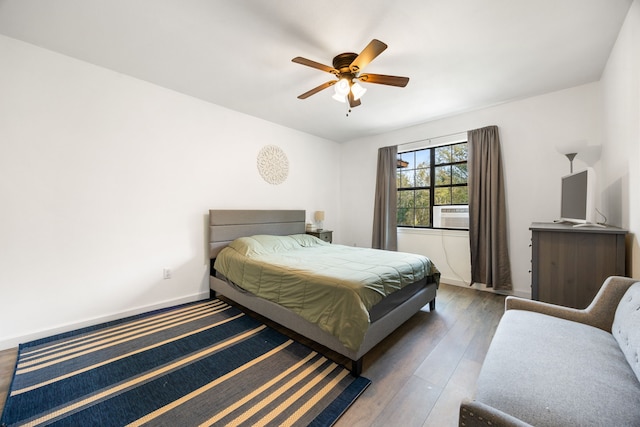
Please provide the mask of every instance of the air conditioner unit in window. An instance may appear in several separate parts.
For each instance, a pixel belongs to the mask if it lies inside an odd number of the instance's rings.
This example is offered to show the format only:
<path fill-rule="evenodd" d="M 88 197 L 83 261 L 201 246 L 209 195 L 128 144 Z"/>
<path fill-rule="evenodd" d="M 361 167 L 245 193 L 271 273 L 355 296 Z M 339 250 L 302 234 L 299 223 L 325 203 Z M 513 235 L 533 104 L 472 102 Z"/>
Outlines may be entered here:
<path fill-rule="evenodd" d="M 433 206 L 433 228 L 452 228 L 469 229 L 469 208 L 465 205 L 446 205 L 442 206 Z"/>

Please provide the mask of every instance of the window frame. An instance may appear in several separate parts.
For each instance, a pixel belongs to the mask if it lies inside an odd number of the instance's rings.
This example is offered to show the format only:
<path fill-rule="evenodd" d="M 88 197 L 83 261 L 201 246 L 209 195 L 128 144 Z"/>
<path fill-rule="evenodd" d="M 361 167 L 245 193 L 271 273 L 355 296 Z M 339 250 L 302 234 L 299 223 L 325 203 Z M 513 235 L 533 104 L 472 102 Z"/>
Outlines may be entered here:
<path fill-rule="evenodd" d="M 414 225 L 398 224 L 397 228 L 413 229 L 458 230 L 463 231 L 469 228 L 461 228 L 433 227 L 433 216 L 434 206 L 468 206 L 468 191 L 467 194 L 467 203 L 453 203 L 452 189 L 464 187 L 468 189 L 468 142 L 466 139 L 454 142 L 450 142 L 443 144 L 430 146 L 398 152 L 398 165 L 401 160 L 403 154 L 413 153 L 415 159 L 416 152 L 428 150 L 429 154 L 429 185 L 425 186 L 417 186 L 415 172 L 425 168 L 418 168 L 418 164 L 409 170 L 414 171 L 413 183 L 413 187 L 399 187 L 401 181 L 400 176 L 403 167 L 398 166 L 396 172 L 397 196 L 398 202 L 403 192 L 413 192 L 413 207 L 408 209 L 413 209 L 414 213 L 413 217 Z M 443 163 L 436 163 L 436 152 L 439 148 L 456 146 L 461 144 L 465 144 L 467 154 L 465 160 L 460 160 Z M 422 190 L 429 190 L 429 204 L 428 209 L 429 221 L 429 225 L 415 225 L 416 217 L 416 211 L 419 209 L 427 209 L 415 206 L 416 200 L 415 193 Z M 450 184 L 436 184 L 437 179 L 436 168 L 450 167 Z M 465 183 L 454 183 L 453 167 L 457 165 L 464 165 L 467 172 Z M 450 192 L 449 199 L 450 203 L 444 204 L 436 204 L 436 188 L 449 188 Z M 402 209 L 398 203 L 398 210 Z"/>

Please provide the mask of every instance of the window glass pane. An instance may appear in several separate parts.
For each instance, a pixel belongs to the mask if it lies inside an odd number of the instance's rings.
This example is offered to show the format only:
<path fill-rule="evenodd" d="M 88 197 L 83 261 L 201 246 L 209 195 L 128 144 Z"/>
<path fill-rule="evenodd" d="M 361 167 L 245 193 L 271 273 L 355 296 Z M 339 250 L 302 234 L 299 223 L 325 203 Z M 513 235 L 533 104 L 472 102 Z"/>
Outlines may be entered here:
<path fill-rule="evenodd" d="M 398 208 L 402 207 L 404 208 L 413 207 L 414 205 L 414 192 L 412 191 L 398 191 L 398 204 L 397 202 Z"/>
<path fill-rule="evenodd" d="M 397 188 L 406 188 L 415 186 L 414 180 L 414 176 L 415 170 L 400 170 L 398 173 Z"/>
<path fill-rule="evenodd" d="M 415 186 L 418 187 L 429 187 L 430 185 L 430 169 L 426 168 L 416 169 L 415 182 Z"/>
<path fill-rule="evenodd" d="M 435 164 L 451 163 L 451 147 L 449 146 L 441 146 L 443 147 L 439 147 L 435 148 Z"/>
<path fill-rule="evenodd" d="M 467 143 L 462 143 L 460 144 L 456 144 L 451 147 L 452 151 L 451 162 L 467 161 L 468 157 L 467 150 Z"/>
<path fill-rule="evenodd" d="M 416 168 L 421 168 L 428 167 L 430 164 L 430 149 L 425 149 L 427 150 L 420 150 L 415 152 L 415 162 Z"/>
<path fill-rule="evenodd" d="M 451 185 L 451 165 L 441 166 L 435 168 L 435 185 Z"/>
<path fill-rule="evenodd" d="M 397 224 L 401 226 L 412 226 L 414 225 L 413 216 L 413 209 L 407 208 L 398 208 L 397 213 Z"/>
<path fill-rule="evenodd" d="M 443 188 L 436 188 L 434 195 L 434 205 L 448 205 L 452 204 L 451 199 L 451 187 L 445 187 Z"/>
<path fill-rule="evenodd" d="M 467 165 L 465 162 L 464 164 L 452 165 L 452 184 L 462 184 L 467 183 L 468 174 L 467 169 Z"/>
<path fill-rule="evenodd" d="M 415 220 L 416 226 L 418 226 L 427 227 L 431 225 L 430 222 L 430 213 L 429 215 L 430 210 L 427 208 L 422 208 L 424 209 L 416 209 L 415 212 Z"/>
<path fill-rule="evenodd" d="M 452 203 L 455 204 L 468 204 L 468 187 L 466 186 L 462 186 L 458 187 L 453 187 L 452 190 Z"/>
<path fill-rule="evenodd" d="M 398 153 L 398 163 L 397 167 L 400 169 L 401 168 L 413 168 L 414 163 L 413 159 L 414 155 L 413 151 L 408 153 Z"/>
<path fill-rule="evenodd" d="M 426 189 L 422 190 L 416 190 L 415 193 L 415 207 L 426 207 L 428 208 L 430 204 L 430 190 Z"/>

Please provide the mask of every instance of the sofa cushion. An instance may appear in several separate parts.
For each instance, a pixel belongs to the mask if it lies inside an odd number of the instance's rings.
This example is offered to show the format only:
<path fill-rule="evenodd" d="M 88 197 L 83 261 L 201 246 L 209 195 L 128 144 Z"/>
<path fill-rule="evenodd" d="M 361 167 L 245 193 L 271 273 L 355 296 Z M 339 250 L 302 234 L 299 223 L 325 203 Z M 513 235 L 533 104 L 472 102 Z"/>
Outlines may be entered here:
<path fill-rule="evenodd" d="M 507 310 L 497 329 L 487 354 L 478 379 L 476 399 L 535 426 L 596 425 L 636 425 L 640 419 L 640 384 L 613 336 L 605 331 L 586 325 L 533 312 L 518 310 Z"/>
<path fill-rule="evenodd" d="M 621 300 L 616 311 L 612 328 L 612 333 L 617 341 L 629 364 L 635 372 L 636 377 L 640 380 L 640 287 L 640 281 L 631 286 L 627 291 Z"/>

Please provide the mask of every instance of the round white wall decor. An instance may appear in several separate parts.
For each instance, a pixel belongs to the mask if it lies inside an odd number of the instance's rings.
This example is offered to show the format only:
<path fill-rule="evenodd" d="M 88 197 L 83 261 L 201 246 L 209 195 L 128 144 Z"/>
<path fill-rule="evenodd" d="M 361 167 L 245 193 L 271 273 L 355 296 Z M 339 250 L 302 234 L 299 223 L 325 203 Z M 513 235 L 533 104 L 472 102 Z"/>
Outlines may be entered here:
<path fill-rule="evenodd" d="M 260 150 L 257 157 L 257 167 L 260 174 L 265 181 L 271 184 L 277 185 L 282 183 L 288 178 L 289 163 L 286 155 L 282 149 L 274 145 L 267 145 Z"/>

